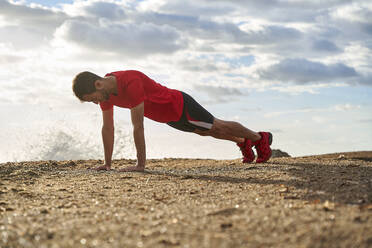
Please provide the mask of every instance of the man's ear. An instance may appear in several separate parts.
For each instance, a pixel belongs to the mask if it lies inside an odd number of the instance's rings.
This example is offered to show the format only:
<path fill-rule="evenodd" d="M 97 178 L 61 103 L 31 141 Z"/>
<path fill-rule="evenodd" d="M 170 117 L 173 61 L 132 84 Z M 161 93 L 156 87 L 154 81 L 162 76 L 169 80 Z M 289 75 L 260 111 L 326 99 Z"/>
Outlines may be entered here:
<path fill-rule="evenodd" d="M 96 80 L 94 84 L 97 91 L 98 90 L 102 90 L 104 87 L 103 81 L 99 80 Z"/>

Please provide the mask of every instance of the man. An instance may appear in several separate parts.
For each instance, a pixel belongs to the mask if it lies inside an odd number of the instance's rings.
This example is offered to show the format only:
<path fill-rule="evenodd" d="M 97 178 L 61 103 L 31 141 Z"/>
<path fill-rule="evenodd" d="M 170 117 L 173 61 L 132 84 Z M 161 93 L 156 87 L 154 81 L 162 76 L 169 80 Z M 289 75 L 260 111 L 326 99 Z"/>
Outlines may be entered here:
<path fill-rule="evenodd" d="M 102 110 L 103 118 L 102 136 L 104 148 L 105 164 L 94 169 L 99 170 L 110 170 L 114 139 L 113 105 L 130 109 L 133 128 L 133 133 L 135 145 L 137 152 L 137 165 L 122 169 L 119 171 L 144 171 L 146 160 L 146 153 L 143 122 L 144 116 L 155 121 L 165 123 L 174 128 L 187 132 L 192 132 L 204 136 L 211 136 L 220 139 L 229 140 L 235 142 L 241 150 L 243 155 L 243 163 L 249 163 L 254 161 L 255 157 L 252 147 L 256 148 L 258 156 L 256 162 L 261 163 L 266 162 L 271 156 L 271 151 L 270 146 L 272 142 L 272 134 L 268 132 L 255 132 L 248 129 L 239 123 L 217 119 L 206 110 L 190 96 L 183 92 L 165 87 L 138 71 L 133 70 L 119 71 L 106 74 L 104 78 L 90 72 L 81 72 L 74 78 L 72 87 L 75 94 L 81 101 L 99 104 Z"/>

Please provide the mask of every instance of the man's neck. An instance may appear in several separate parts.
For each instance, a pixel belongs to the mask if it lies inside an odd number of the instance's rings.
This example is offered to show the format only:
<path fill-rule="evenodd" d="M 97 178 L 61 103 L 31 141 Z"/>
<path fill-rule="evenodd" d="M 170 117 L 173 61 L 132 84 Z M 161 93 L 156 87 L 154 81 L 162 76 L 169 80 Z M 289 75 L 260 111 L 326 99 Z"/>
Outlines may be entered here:
<path fill-rule="evenodd" d="M 105 80 L 107 80 L 107 84 L 108 88 L 107 91 L 108 89 L 109 94 L 113 94 L 117 95 L 118 91 L 117 89 L 117 85 L 116 78 L 113 76 L 108 76 L 110 77 L 106 77 Z"/>

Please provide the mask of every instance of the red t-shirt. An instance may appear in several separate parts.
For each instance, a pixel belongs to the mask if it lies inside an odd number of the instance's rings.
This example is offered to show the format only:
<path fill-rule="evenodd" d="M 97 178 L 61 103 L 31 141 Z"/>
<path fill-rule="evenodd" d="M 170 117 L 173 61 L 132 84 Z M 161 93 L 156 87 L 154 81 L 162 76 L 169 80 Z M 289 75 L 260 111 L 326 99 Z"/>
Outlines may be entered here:
<path fill-rule="evenodd" d="M 100 106 L 103 111 L 110 109 L 115 105 L 116 106 L 126 108 L 132 108 L 143 102 L 144 102 L 144 116 L 155 121 L 166 123 L 173 121 L 177 121 L 180 119 L 183 109 L 183 97 L 180 91 L 168 88 L 156 82 L 141 72 L 133 70 L 129 70 L 125 71 L 119 71 L 106 74 L 106 76 L 116 76 L 118 94 L 116 95 L 110 94 L 108 101 L 100 102 Z"/>

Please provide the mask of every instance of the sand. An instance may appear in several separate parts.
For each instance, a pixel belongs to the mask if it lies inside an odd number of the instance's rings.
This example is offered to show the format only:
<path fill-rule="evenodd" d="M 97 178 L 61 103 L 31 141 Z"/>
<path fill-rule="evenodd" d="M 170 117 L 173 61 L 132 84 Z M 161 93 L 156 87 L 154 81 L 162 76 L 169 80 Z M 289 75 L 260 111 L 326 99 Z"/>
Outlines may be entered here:
<path fill-rule="evenodd" d="M 372 247 L 372 152 L 358 152 L 296 158 L 275 158 L 264 164 L 243 164 L 238 160 L 219 160 L 173 159 L 149 160 L 145 173 L 96 172 L 87 169 L 103 163 L 101 161 L 47 161 L 8 163 L 0 164 L 0 247 L 277 247 Z M 113 168 L 119 168 L 135 164 L 134 160 L 114 160 Z"/>

